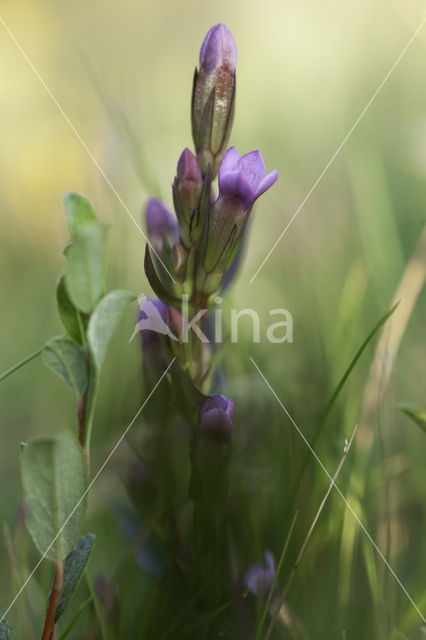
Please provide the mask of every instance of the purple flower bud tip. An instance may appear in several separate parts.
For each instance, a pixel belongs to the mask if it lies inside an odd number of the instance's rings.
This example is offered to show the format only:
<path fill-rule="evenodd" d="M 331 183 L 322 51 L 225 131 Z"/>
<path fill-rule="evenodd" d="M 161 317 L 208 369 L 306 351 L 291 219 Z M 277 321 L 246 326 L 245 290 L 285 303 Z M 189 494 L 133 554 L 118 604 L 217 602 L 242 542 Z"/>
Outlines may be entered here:
<path fill-rule="evenodd" d="M 207 398 L 202 405 L 199 418 L 200 436 L 210 436 L 229 441 L 232 434 L 233 428 L 234 405 L 233 401 L 220 394 L 215 394 Z"/>
<path fill-rule="evenodd" d="M 154 198 L 149 201 L 146 210 L 146 218 L 148 234 L 153 243 L 161 245 L 164 238 L 168 240 L 169 244 L 172 245 L 179 239 L 179 228 L 178 223 L 174 215 L 164 206 L 160 200 Z"/>
<path fill-rule="evenodd" d="M 138 314 L 138 325 L 142 321 L 150 320 L 147 324 L 153 328 L 140 328 L 143 344 L 146 348 L 151 342 L 158 342 L 158 333 L 162 333 L 161 328 L 162 326 L 167 324 L 168 314 L 168 307 L 161 300 L 153 298 L 146 298 L 140 306 Z"/>
<path fill-rule="evenodd" d="M 212 27 L 207 34 L 203 42 L 200 52 L 200 67 L 207 73 L 211 73 L 217 68 L 226 66 L 232 71 L 234 71 L 237 63 L 237 49 L 235 41 L 230 31 L 222 22 Z"/>
<path fill-rule="evenodd" d="M 255 595 L 261 595 L 266 599 L 272 587 L 275 577 L 275 563 L 273 554 L 267 549 L 264 554 L 265 560 L 265 567 L 258 565 L 252 565 L 247 571 L 244 578 L 244 585 Z"/>
<path fill-rule="evenodd" d="M 278 176 L 277 169 L 267 174 L 264 162 L 260 151 L 253 151 L 241 157 L 235 147 L 231 147 L 224 156 L 219 169 L 219 190 L 221 196 L 232 196 L 240 200 L 244 208 L 248 209 L 252 206 L 256 199 L 274 184 Z"/>
<path fill-rule="evenodd" d="M 188 182 L 192 182 L 201 183 L 202 178 L 198 163 L 193 153 L 187 148 L 185 148 L 180 157 L 178 161 L 177 170 L 177 177 L 179 183 Z"/>

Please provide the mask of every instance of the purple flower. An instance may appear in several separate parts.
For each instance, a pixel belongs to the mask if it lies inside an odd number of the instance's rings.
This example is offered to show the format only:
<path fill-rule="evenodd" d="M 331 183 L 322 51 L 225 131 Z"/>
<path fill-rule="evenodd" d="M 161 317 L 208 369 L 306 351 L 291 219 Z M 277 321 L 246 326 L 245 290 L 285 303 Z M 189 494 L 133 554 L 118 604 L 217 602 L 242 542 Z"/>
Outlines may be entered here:
<path fill-rule="evenodd" d="M 212 294 L 218 287 L 224 274 L 229 268 L 239 246 L 252 206 L 257 198 L 276 182 L 278 174 L 276 169 L 267 175 L 263 159 L 259 151 L 253 151 L 241 157 L 233 146 L 226 152 L 219 169 L 219 197 L 211 209 L 206 250 L 204 256 L 204 266 L 208 275 L 203 286 L 205 294 Z"/>
<path fill-rule="evenodd" d="M 227 441 L 231 439 L 233 428 L 234 405 L 233 401 L 220 394 L 215 394 L 208 397 L 201 406 L 199 417 L 199 423 L 200 437 L 212 437 Z"/>
<path fill-rule="evenodd" d="M 148 235 L 153 245 L 156 250 L 162 250 L 166 244 L 170 248 L 179 240 L 179 226 L 175 216 L 164 206 L 160 200 L 154 198 L 149 200 L 146 210 L 146 219 Z"/>
<path fill-rule="evenodd" d="M 273 554 L 267 549 L 264 554 L 265 560 L 265 567 L 258 565 L 252 565 L 247 571 L 244 577 L 244 584 L 253 594 L 257 596 L 261 595 L 266 600 L 273 585 L 276 571 L 275 568 L 275 563 Z"/>
<path fill-rule="evenodd" d="M 209 30 L 203 42 L 200 52 L 200 66 L 206 73 L 210 73 L 219 68 L 227 67 L 234 72 L 237 62 L 237 49 L 235 41 L 229 29 L 222 23 L 218 23 Z"/>
<path fill-rule="evenodd" d="M 142 338 L 143 347 L 146 349 L 149 345 L 153 344 L 162 343 L 158 335 L 169 335 L 170 330 L 167 324 L 168 316 L 168 308 L 161 300 L 153 298 L 145 298 L 140 304 L 138 315 L 138 320 L 134 333 L 140 331 Z"/>
<path fill-rule="evenodd" d="M 219 192 L 221 197 L 231 196 L 240 201 L 244 209 L 248 210 L 254 204 L 255 200 L 273 185 L 277 179 L 278 175 L 277 169 L 267 174 L 264 162 L 260 151 L 253 151 L 241 157 L 235 147 L 231 147 L 225 154 L 219 168 Z"/>

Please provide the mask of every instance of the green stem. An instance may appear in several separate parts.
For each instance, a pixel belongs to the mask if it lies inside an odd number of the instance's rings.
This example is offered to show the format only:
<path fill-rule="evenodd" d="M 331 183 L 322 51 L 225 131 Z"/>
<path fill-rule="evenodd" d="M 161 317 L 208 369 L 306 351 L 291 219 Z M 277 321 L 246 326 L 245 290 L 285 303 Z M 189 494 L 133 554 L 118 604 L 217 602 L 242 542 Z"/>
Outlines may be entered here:
<path fill-rule="evenodd" d="M 82 603 L 78 609 L 68 625 L 64 631 L 61 635 L 58 640 L 63 640 L 67 637 L 85 608 L 92 602 L 92 597 L 89 597 L 87 600 Z"/>
<path fill-rule="evenodd" d="M 92 359 L 90 357 L 89 368 L 89 375 L 88 386 L 86 394 L 86 400 L 83 438 L 83 445 L 86 457 L 88 458 L 90 449 L 90 444 L 96 401 L 98 385 L 98 376 Z"/>
<path fill-rule="evenodd" d="M 38 349 L 16 364 L 1 374 L 0 375 L 0 382 L 2 381 L 26 364 L 37 357 L 44 349 L 44 345 Z"/>
<path fill-rule="evenodd" d="M 86 569 L 85 576 L 86 582 L 94 607 L 98 621 L 101 633 L 102 640 L 109 640 L 109 636 L 106 621 L 103 613 L 102 608 L 89 575 L 89 573 Z"/>
<path fill-rule="evenodd" d="M 258 630 L 256 636 L 256 640 L 260 640 L 268 612 L 269 611 L 273 595 L 274 595 L 285 557 L 298 514 L 298 511 L 296 511 L 292 521 L 287 535 L 285 540 L 279 561 L 276 571 L 273 583 L 269 592 L 268 597 L 265 604 L 262 616 Z"/>

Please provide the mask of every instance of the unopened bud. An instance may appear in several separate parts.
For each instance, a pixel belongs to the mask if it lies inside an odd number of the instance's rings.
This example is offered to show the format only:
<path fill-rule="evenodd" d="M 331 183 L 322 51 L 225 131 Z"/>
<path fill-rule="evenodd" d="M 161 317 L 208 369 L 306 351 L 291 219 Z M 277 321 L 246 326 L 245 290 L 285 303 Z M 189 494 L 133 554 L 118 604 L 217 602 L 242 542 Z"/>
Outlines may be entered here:
<path fill-rule="evenodd" d="M 182 153 L 179 159 L 177 167 L 177 176 L 175 180 L 174 189 L 176 189 L 176 195 L 175 202 L 178 213 L 185 221 L 189 226 L 193 212 L 197 210 L 201 193 L 203 182 L 200 170 L 196 159 L 194 155 L 187 147 Z"/>
<path fill-rule="evenodd" d="M 235 71 L 237 60 L 237 49 L 233 36 L 224 24 L 220 23 L 211 28 L 202 45 L 200 53 L 200 69 L 195 71 L 192 101 L 192 131 L 199 165 L 204 176 L 209 164 L 211 166 L 212 178 L 216 175 L 220 161 L 225 151 L 229 138 L 233 119 L 235 99 Z"/>
<path fill-rule="evenodd" d="M 176 217 L 164 206 L 160 200 L 153 198 L 148 203 L 146 210 L 146 219 L 148 236 L 154 248 L 158 251 L 165 249 L 170 249 L 179 240 L 179 226 Z"/>
<path fill-rule="evenodd" d="M 233 428 L 234 405 L 233 401 L 220 394 L 214 394 L 206 399 L 201 407 L 199 415 L 199 435 L 200 439 L 207 438 L 213 438 L 229 442 L 232 436 Z"/>

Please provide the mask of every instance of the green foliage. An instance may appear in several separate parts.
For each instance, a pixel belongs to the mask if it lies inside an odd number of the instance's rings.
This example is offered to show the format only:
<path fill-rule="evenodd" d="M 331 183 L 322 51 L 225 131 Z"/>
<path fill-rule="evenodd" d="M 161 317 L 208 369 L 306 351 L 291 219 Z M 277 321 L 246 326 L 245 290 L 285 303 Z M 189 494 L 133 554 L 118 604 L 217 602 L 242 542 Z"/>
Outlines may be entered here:
<path fill-rule="evenodd" d="M 64 612 L 80 583 L 89 560 L 95 541 L 95 537 L 92 533 L 80 538 L 72 551 L 66 559 L 64 566 L 64 581 L 61 593 L 58 602 L 55 615 L 55 622 L 57 622 Z"/>
<path fill-rule="evenodd" d="M 99 303 L 95 309 L 90 319 L 88 327 L 88 340 L 92 356 L 98 372 L 101 369 L 102 363 L 110 340 L 114 330 L 118 324 L 128 304 L 136 299 L 136 295 L 131 292 L 123 290 L 116 290 L 107 294 Z"/>
<path fill-rule="evenodd" d="M 66 286 L 64 274 L 59 279 L 56 292 L 58 312 L 63 325 L 71 339 L 81 345 L 84 345 L 84 333 L 83 320 L 81 314 L 70 299 Z"/>
<path fill-rule="evenodd" d="M 413 404 L 409 403 L 398 403 L 397 408 L 408 416 L 421 428 L 424 433 L 426 433 L 426 412 L 421 410 Z"/>
<path fill-rule="evenodd" d="M 86 499 L 82 499 L 87 485 L 87 468 L 82 449 L 75 437 L 69 431 L 63 431 L 54 438 L 33 440 L 22 450 L 20 460 L 23 489 L 28 512 L 26 520 L 27 527 L 38 550 L 51 561 L 64 560 L 73 548 L 78 537 L 86 508 Z"/>
<path fill-rule="evenodd" d="M 66 261 L 65 274 L 67 291 L 72 302 L 77 308 L 85 313 L 90 313 L 104 293 L 105 285 L 105 244 L 106 226 L 98 224 L 88 224 L 77 229 L 72 242 L 65 250 Z"/>
<path fill-rule="evenodd" d="M 80 229 L 88 224 L 97 224 L 97 218 L 94 210 L 89 200 L 81 194 L 74 192 L 66 192 L 63 198 L 65 213 L 72 240 L 77 236 Z"/>
<path fill-rule="evenodd" d="M 73 388 L 81 397 L 86 390 L 88 378 L 87 373 L 87 366 L 85 356 L 81 348 L 69 339 L 63 338 L 52 338 L 45 346 L 42 354 L 43 360 L 47 366 L 61 377 L 69 387 Z"/>

